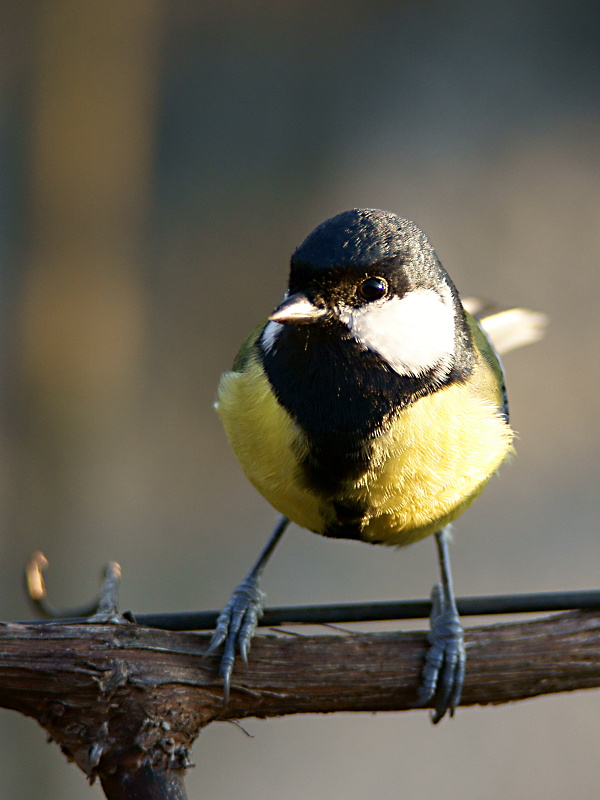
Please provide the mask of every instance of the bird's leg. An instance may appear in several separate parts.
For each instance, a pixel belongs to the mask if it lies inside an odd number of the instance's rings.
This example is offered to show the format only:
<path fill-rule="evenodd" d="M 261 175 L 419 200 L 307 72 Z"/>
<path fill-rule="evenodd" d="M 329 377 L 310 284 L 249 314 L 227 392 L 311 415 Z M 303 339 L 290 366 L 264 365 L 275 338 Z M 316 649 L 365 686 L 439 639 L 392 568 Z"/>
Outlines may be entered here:
<path fill-rule="evenodd" d="M 425 705 L 436 695 L 435 710 L 431 720 L 435 723 L 439 722 L 448 711 L 452 715 L 460 700 L 464 679 L 466 658 L 463 630 L 457 610 L 453 591 L 448 548 L 449 525 L 436 533 L 436 540 L 441 573 L 441 583 L 433 587 L 431 598 L 432 602 L 432 609 L 430 621 L 429 646 L 423 671 L 419 695 L 420 705 Z"/>
<path fill-rule="evenodd" d="M 212 653 L 224 642 L 223 654 L 220 662 L 219 673 L 224 683 L 224 701 L 227 702 L 229 696 L 231 677 L 237 648 L 246 664 L 252 640 L 258 621 L 262 615 L 266 596 L 260 587 L 260 578 L 271 555 L 290 522 L 282 516 L 265 547 L 249 573 L 233 592 L 230 599 L 219 615 L 207 653 Z"/>

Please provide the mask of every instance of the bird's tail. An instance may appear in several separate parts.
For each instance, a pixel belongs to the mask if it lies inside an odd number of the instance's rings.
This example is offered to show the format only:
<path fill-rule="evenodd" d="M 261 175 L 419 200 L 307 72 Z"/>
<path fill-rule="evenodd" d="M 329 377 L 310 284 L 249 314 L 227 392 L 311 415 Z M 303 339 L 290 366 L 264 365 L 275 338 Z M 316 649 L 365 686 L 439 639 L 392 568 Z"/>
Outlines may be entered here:
<path fill-rule="evenodd" d="M 463 301 L 464 308 L 475 317 L 480 323 L 496 351 L 501 355 L 535 342 L 544 337 L 548 321 L 547 316 L 543 313 L 521 308 L 513 308 L 497 312 L 491 310 L 489 305 L 476 298 L 468 298 Z"/>

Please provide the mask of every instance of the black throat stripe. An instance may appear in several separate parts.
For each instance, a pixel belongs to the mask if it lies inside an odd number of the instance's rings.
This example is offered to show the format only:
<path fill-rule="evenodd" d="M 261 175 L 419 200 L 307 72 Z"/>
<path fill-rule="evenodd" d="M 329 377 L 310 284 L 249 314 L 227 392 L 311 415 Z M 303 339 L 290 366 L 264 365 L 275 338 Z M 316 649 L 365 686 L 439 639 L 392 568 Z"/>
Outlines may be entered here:
<path fill-rule="evenodd" d="M 258 346 L 263 367 L 277 399 L 304 432 L 309 446 L 308 453 L 301 463 L 306 482 L 310 489 L 329 499 L 334 499 L 347 484 L 363 475 L 369 464 L 373 439 L 386 430 L 399 412 L 417 399 L 459 378 L 454 370 L 442 381 L 432 375 L 418 378 L 398 375 L 378 354 L 363 348 L 353 339 L 340 333 L 342 326 L 332 324 L 328 326 L 286 326 L 281 330 L 273 347 L 267 351 Z"/>

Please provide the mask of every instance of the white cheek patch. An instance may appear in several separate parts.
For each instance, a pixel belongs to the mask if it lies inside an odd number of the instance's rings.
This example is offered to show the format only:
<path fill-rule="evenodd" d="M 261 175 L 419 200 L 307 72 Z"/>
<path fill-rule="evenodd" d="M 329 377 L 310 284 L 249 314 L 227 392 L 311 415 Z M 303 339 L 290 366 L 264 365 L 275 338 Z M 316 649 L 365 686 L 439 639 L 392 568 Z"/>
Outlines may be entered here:
<path fill-rule="evenodd" d="M 340 318 L 347 326 L 353 338 L 365 348 L 375 352 L 385 360 L 394 371 L 401 375 L 418 377 L 435 368 L 437 374 L 443 374 L 451 363 L 454 352 L 455 338 L 454 310 L 450 290 L 446 289 L 444 296 L 428 289 L 418 289 L 407 293 L 404 297 L 394 297 L 355 309 L 341 309 Z"/>
<path fill-rule="evenodd" d="M 266 325 L 261 337 L 261 342 L 265 352 L 271 351 L 275 345 L 277 337 L 283 328 L 283 324 L 271 321 Z"/>

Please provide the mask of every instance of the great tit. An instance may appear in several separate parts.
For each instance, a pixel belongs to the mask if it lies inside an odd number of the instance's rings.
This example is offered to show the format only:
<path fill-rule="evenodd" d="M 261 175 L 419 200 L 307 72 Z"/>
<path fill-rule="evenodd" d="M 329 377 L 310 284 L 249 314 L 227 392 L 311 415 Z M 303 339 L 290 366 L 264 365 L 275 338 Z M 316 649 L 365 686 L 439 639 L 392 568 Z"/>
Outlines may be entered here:
<path fill-rule="evenodd" d="M 264 551 L 220 615 L 209 652 L 225 643 L 220 669 L 227 699 L 236 649 L 246 661 L 251 640 L 265 600 L 259 581 L 265 565 L 290 520 L 322 536 L 400 547 L 435 533 L 442 579 L 432 592 L 431 631 L 418 699 L 421 706 L 435 698 L 435 723 L 459 704 L 465 669 L 463 631 L 455 605 L 447 546 L 449 525 L 473 502 L 512 450 L 512 439 L 502 365 L 482 326 L 464 309 L 456 289 L 424 233 L 414 223 L 387 211 L 355 208 L 328 219 L 313 230 L 292 255 L 288 290 L 282 302 L 244 343 L 231 370 L 221 377 L 216 406 L 232 447 L 246 475 L 262 495 L 283 515 Z"/>

